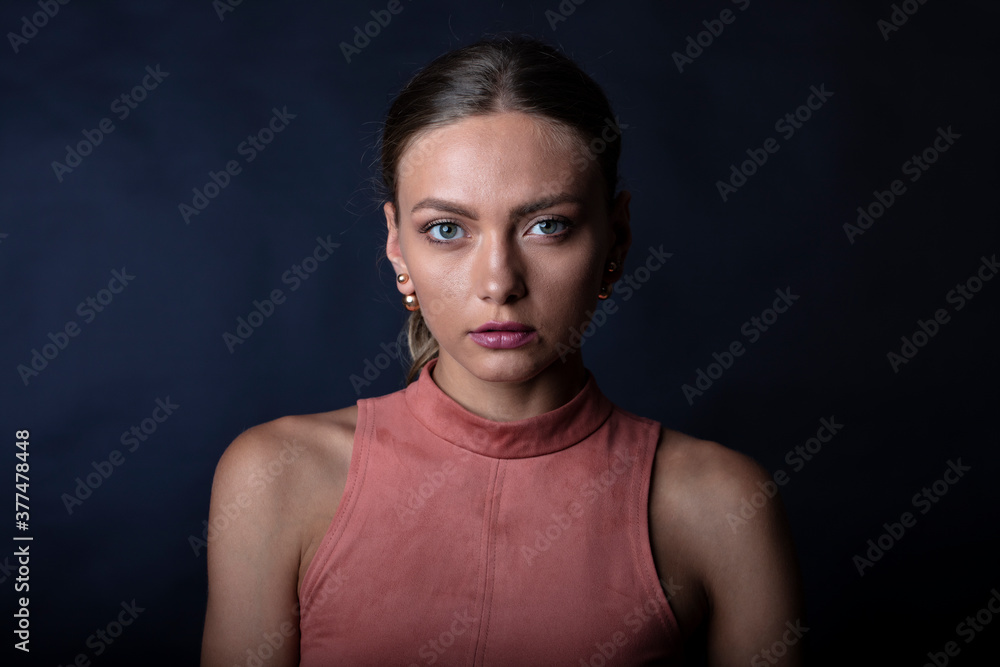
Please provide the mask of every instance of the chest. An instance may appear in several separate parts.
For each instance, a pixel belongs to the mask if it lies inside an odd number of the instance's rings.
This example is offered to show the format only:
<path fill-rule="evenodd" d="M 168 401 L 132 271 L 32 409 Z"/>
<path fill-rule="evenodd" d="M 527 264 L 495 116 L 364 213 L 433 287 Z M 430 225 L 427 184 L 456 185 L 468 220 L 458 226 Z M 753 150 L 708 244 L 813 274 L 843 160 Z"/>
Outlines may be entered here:
<path fill-rule="evenodd" d="M 360 629 L 376 627 L 387 629 L 379 644 L 387 651 L 385 659 L 413 664 L 434 664 L 443 647 L 466 664 L 502 664 L 517 657 L 519 664 L 558 664 L 575 655 L 586 662 L 602 646 L 634 664 L 668 656 L 678 645 L 676 626 L 652 559 L 645 503 L 651 454 L 639 447 L 597 452 L 581 449 L 523 460 L 487 459 L 438 443 L 438 449 L 414 443 L 390 444 L 374 442 L 351 465 L 358 464 L 322 537 L 318 539 L 321 516 L 310 527 L 305 555 L 313 554 L 301 585 L 303 665 L 313 655 L 318 665 L 328 654 L 360 660 L 371 648 Z"/>

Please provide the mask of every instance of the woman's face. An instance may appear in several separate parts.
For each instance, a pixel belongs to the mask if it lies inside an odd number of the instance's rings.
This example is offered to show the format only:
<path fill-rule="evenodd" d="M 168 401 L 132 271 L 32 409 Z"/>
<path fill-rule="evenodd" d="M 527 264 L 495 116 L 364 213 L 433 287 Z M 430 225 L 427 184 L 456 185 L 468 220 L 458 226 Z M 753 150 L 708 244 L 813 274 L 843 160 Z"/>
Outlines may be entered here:
<path fill-rule="evenodd" d="M 628 248 L 628 193 L 621 194 L 609 214 L 600 168 L 580 140 L 527 114 L 507 112 L 473 117 L 419 135 L 403 154 L 397 173 L 397 205 L 385 204 L 388 229 L 387 254 L 397 272 L 410 274 L 410 281 L 397 285 L 403 294 L 415 293 L 428 327 L 441 347 L 437 369 L 451 373 L 460 368 L 484 381 L 511 382 L 528 380 L 556 364 L 582 364 L 569 336 L 589 321 L 601 284 L 619 278 L 621 269 L 608 273 L 607 266 L 612 260 L 621 268 Z M 490 333 L 498 324 L 502 323 L 521 332 Z"/>

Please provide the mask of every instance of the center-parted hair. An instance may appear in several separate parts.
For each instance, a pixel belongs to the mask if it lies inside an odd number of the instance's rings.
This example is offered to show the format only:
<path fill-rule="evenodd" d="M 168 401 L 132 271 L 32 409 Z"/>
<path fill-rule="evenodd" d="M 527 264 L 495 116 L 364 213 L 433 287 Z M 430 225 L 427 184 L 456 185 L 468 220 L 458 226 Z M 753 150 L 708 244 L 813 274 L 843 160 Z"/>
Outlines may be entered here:
<path fill-rule="evenodd" d="M 606 203 L 611 207 L 618 182 L 618 162 L 621 150 L 621 136 L 608 99 L 597 83 L 574 62 L 557 49 L 533 37 L 521 35 L 491 36 L 441 55 L 413 76 L 391 104 L 383 128 L 380 147 L 381 174 L 386 200 L 396 203 L 401 158 L 417 137 L 426 132 L 472 116 L 503 112 L 522 112 L 566 130 L 578 137 L 600 169 L 606 189 Z M 415 379 L 424 365 L 438 355 L 439 347 L 418 309 L 411 313 L 408 324 L 408 343 L 412 360 L 406 383 Z M 419 170 L 420 159 L 411 162 Z"/>

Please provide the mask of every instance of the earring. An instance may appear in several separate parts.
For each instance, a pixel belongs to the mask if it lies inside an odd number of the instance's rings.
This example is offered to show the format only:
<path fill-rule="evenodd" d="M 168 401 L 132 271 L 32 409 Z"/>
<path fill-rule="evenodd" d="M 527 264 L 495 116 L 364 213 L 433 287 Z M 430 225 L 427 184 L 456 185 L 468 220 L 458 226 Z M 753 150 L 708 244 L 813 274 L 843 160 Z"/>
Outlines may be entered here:
<path fill-rule="evenodd" d="M 396 277 L 398 284 L 402 284 L 406 283 L 409 279 L 409 275 L 405 273 L 401 273 L 396 276 Z"/>
<path fill-rule="evenodd" d="M 409 311 L 413 312 L 419 310 L 419 304 L 417 298 L 415 294 L 409 294 L 404 296 L 402 300 L 405 308 Z"/>
<path fill-rule="evenodd" d="M 611 261 L 608 265 L 607 272 L 612 273 L 617 270 L 618 266 L 615 261 Z"/>
<path fill-rule="evenodd" d="M 598 293 L 598 298 L 603 300 L 610 297 L 610 284 L 602 284 Z"/>

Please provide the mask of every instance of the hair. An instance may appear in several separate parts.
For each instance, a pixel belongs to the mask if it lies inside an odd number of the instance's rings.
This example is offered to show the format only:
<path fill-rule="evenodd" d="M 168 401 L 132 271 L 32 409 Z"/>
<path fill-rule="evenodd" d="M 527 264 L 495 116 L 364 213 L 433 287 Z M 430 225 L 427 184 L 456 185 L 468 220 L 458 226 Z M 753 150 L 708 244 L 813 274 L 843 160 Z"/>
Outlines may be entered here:
<path fill-rule="evenodd" d="M 583 162 L 584 167 L 596 160 L 606 187 L 606 200 L 611 208 L 618 183 L 618 162 L 621 150 L 620 132 L 608 99 L 598 84 L 574 62 L 557 49 L 531 36 L 509 34 L 486 37 L 477 42 L 441 55 L 413 76 L 391 104 L 383 128 L 380 147 L 381 176 L 386 200 L 396 203 L 400 162 L 408 147 L 426 132 L 473 116 L 504 112 L 523 112 L 545 122 L 554 130 L 548 139 L 565 141 L 566 129 L 588 149 L 590 159 Z M 412 382 L 426 363 L 438 356 L 439 346 L 426 324 L 421 310 L 411 312 L 408 323 L 408 340 L 411 362 L 406 381 Z"/>

